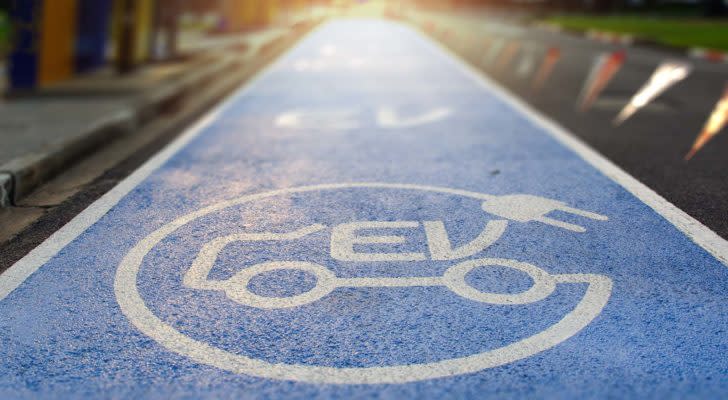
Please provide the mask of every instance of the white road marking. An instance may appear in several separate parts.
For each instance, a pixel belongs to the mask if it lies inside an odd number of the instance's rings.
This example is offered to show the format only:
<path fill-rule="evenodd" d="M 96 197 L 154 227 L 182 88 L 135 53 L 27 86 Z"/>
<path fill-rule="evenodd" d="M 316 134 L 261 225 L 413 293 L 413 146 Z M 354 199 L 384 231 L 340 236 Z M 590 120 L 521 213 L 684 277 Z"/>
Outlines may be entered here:
<path fill-rule="evenodd" d="M 521 305 L 541 300 L 552 293 L 557 283 L 585 283 L 589 285 L 579 303 L 559 321 L 539 333 L 498 348 L 471 355 L 426 363 L 386 366 L 342 368 L 295 364 L 271 363 L 239 354 L 232 353 L 186 336 L 156 316 L 146 305 L 137 288 L 137 277 L 143 261 L 147 254 L 164 239 L 181 227 L 207 215 L 232 207 L 275 196 L 321 191 L 359 188 L 425 191 L 463 196 L 479 200 L 492 199 L 491 195 L 440 187 L 406 184 L 372 183 L 343 183 L 318 185 L 276 190 L 244 196 L 207 207 L 180 217 L 156 230 L 137 243 L 124 258 L 117 269 L 114 284 L 114 292 L 121 310 L 136 328 L 171 351 L 185 355 L 196 361 L 233 372 L 267 378 L 331 384 L 365 384 L 402 383 L 464 374 L 502 365 L 528 357 L 553 347 L 576 334 L 600 314 L 611 294 L 612 282 L 607 276 L 593 274 L 552 275 L 534 265 L 513 260 L 489 258 L 463 261 L 451 267 L 440 277 L 368 278 L 339 278 L 326 268 L 314 263 L 299 261 L 277 261 L 260 263 L 244 269 L 227 281 L 211 283 L 214 290 L 223 290 L 229 298 L 244 305 L 267 309 L 299 306 L 320 299 L 340 286 L 372 287 L 444 286 L 458 295 L 474 301 L 506 306 Z M 254 294 L 247 287 L 251 278 L 258 274 L 279 269 L 298 269 L 314 274 L 317 278 L 317 286 L 305 293 L 288 297 L 265 297 Z M 466 274 L 475 268 L 495 265 L 516 269 L 528 274 L 534 283 L 530 289 L 516 294 L 487 293 L 470 286 L 465 280 Z M 312 225 L 289 233 L 256 233 L 242 234 L 254 239 L 291 239 L 321 230 L 321 225 Z M 204 259 L 194 264 L 214 265 L 214 259 Z M 399 222 L 396 226 L 407 228 L 413 225 Z M 204 257 L 213 257 L 212 252 L 203 250 Z M 195 278 L 190 280 L 197 282 L 201 279 L 196 271 Z"/>
<path fill-rule="evenodd" d="M 420 114 L 408 117 L 402 117 L 394 108 L 388 107 L 381 107 L 377 113 L 377 120 L 380 126 L 386 128 L 399 128 L 417 126 L 431 123 L 443 120 L 447 118 L 452 114 L 452 109 L 445 107 L 438 107 Z"/>
<path fill-rule="evenodd" d="M 504 220 L 492 220 L 487 222 L 485 227 L 477 237 L 470 242 L 453 249 L 444 224 L 442 221 L 427 221 L 423 222 L 424 228 L 432 260 L 451 260 L 468 257 L 482 251 L 491 245 L 503 235 L 507 226 L 508 222 Z"/>
<path fill-rule="evenodd" d="M 406 238 L 403 236 L 381 235 L 371 235 L 361 236 L 357 234 L 358 231 L 370 229 L 395 229 L 418 228 L 420 224 L 416 221 L 358 221 L 338 225 L 333 229 L 331 237 L 331 257 L 337 260 L 344 261 L 358 262 L 405 261 L 413 261 L 426 260 L 425 253 L 378 253 L 358 252 L 354 250 L 354 246 L 358 244 L 398 244 L 405 243 Z"/>
<path fill-rule="evenodd" d="M 305 129 L 321 131 L 344 131 L 358 128 L 360 124 L 358 120 L 359 114 L 359 110 L 355 108 L 337 108 L 335 109 L 305 110 L 292 110 L 279 114 L 274 121 L 274 125 L 278 127 L 290 129 Z"/>
<path fill-rule="evenodd" d="M 360 128 L 362 113 L 359 108 L 341 108 L 315 109 L 296 109 L 283 112 L 274 119 L 274 126 L 290 129 L 305 129 L 321 131 L 345 131 Z M 436 107 L 427 111 L 406 117 L 401 116 L 399 112 L 393 107 L 380 107 L 376 114 L 376 122 L 381 127 L 389 129 L 395 129 L 425 125 L 446 119 L 452 115 L 452 110 L 447 107 Z"/>

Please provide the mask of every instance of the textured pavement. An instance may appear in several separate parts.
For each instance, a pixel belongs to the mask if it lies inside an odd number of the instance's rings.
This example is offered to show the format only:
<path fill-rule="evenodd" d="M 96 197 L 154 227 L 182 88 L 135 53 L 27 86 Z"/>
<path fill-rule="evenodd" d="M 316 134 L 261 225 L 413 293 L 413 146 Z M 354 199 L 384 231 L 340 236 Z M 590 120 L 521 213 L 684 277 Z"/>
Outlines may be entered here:
<path fill-rule="evenodd" d="M 726 393 L 726 297 L 728 244 L 488 81 L 484 81 L 422 35 L 402 25 L 385 22 L 347 20 L 327 24 L 309 35 L 248 87 L 240 91 L 0 277 L 0 397 L 114 398 L 587 398 L 723 397 Z"/>

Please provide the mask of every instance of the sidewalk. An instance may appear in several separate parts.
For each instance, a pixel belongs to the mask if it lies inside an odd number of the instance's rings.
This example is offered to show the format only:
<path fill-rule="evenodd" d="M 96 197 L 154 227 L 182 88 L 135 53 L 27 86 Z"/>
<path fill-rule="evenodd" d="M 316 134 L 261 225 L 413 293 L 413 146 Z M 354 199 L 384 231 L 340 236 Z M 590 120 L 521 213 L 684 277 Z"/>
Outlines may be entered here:
<path fill-rule="evenodd" d="M 208 36 L 202 35 L 183 35 L 180 41 L 180 53 L 189 55 L 181 61 L 146 65 L 131 75 L 121 77 L 115 74 L 111 67 L 44 89 L 30 96 L 0 101 L 0 207 L 11 205 L 42 183 L 61 172 L 80 158 L 120 136 L 131 132 L 173 107 L 187 96 L 219 77 L 234 72 L 265 50 L 267 45 L 296 30 L 288 27 L 276 26 L 266 29 L 231 35 Z"/>

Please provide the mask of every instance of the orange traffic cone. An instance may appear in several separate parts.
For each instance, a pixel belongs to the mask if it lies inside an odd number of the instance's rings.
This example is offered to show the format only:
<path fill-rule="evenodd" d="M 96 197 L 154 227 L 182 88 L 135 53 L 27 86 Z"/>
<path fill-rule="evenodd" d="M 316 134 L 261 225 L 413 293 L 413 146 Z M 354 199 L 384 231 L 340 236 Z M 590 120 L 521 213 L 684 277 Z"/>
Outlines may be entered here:
<path fill-rule="evenodd" d="M 722 98 L 719 100 L 701 132 L 696 139 L 691 148 L 684 158 L 686 161 L 691 159 L 706 143 L 721 131 L 728 121 L 728 85 L 726 85 Z"/>
<path fill-rule="evenodd" d="M 532 90 L 539 91 L 543 86 L 552 73 L 556 64 L 559 60 L 561 56 L 561 53 L 559 49 L 555 47 L 550 47 L 547 51 L 543 61 L 536 74 L 533 81 L 532 86 Z"/>
<path fill-rule="evenodd" d="M 607 85 L 620 69 L 626 58 L 626 54 L 624 50 L 620 50 L 607 54 L 603 54 L 599 56 L 594 64 L 586 81 L 580 97 L 580 101 L 579 110 L 583 112 L 590 108 Z"/>

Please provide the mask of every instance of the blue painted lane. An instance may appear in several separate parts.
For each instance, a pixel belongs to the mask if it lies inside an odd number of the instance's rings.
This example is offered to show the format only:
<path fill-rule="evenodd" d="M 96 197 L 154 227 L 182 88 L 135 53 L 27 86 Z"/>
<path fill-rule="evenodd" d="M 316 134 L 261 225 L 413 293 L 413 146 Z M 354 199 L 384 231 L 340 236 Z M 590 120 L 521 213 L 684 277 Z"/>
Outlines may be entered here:
<path fill-rule="evenodd" d="M 447 398 L 656 398 L 673 397 L 716 398 L 728 395 L 728 341 L 726 243 L 487 82 L 480 81 L 426 38 L 403 26 L 385 22 L 352 20 L 329 23 L 311 34 L 260 77 L 0 277 L 0 397 L 5 398 Z"/>

